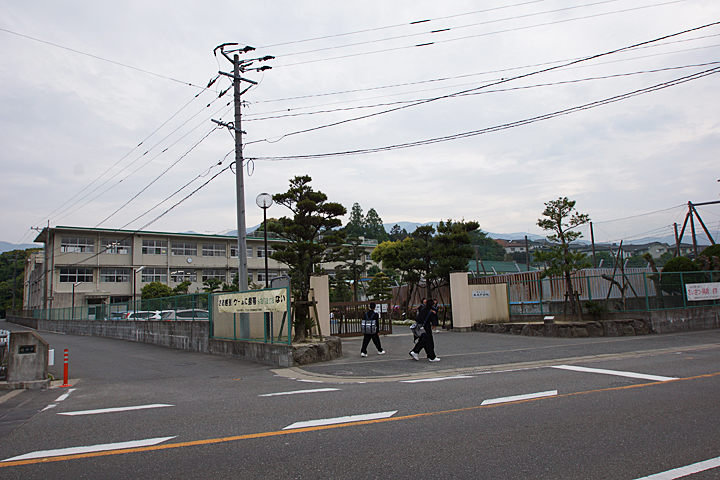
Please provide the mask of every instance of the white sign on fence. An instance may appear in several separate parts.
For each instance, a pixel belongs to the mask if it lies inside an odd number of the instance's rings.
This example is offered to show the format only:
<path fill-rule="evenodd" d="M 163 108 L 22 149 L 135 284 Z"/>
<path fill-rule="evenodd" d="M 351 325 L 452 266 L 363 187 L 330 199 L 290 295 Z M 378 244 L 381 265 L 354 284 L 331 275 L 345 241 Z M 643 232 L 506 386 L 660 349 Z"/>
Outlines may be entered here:
<path fill-rule="evenodd" d="M 239 313 L 287 311 L 287 288 L 262 290 L 220 295 L 218 297 L 218 311 L 222 313 Z"/>
<path fill-rule="evenodd" d="M 475 298 L 490 298 L 490 291 L 488 290 L 481 290 L 477 291 L 473 291 L 472 293 L 472 297 Z"/>
<path fill-rule="evenodd" d="M 715 300 L 720 299 L 720 283 L 714 283 L 686 284 L 687 300 L 692 301 Z"/>

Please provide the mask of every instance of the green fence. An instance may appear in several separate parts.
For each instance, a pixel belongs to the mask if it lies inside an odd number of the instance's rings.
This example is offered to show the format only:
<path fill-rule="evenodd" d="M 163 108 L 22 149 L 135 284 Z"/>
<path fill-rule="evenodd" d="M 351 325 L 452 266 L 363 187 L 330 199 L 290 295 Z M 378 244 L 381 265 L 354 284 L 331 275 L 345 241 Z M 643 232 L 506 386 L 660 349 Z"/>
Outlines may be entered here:
<path fill-rule="evenodd" d="M 673 272 L 654 274 L 643 273 L 592 275 L 576 272 L 572 277 L 573 288 L 583 307 L 589 301 L 596 302 L 609 311 L 645 311 L 716 306 L 720 305 L 717 292 L 720 287 L 720 271 L 705 271 L 701 272 Z M 540 278 L 532 279 L 512 280 L 507 282 L 509 304 L 511 315 L 559 314 L 565 310 L 566 282 L 564 278 Z M 692 285 L 703 285 L 696 288 Z"/>
<path fill-rule="evenodd" d="M 290 319 L 291 313 L 290 291 L 289 287 L 283 287 L 232 293 L 220 293 L 211 295 L 211 336 L 214 338 L 230 340 L 239 340 L 268 343 L 291 344 L 292 327 Z M 256 306 L 260 305 L 262 297 L 266 299 L 272 297 L 282 301 L 284 306 L 283 311 L 260 311 L 244 313 L 232 313 L 221 311 L 220 305 L 221 301 L 231 299 L 244 299 Z"/>
<path fill-rule="evenodd" d="M 211 312 L 209 308 L 210 294 L 206 293 L 193 294 L 134 301 L 122 303 L 90 305 L 62 308 L 33 310 L 33 317 L 38 319 L 59 320 L 115 321 L 150 320 L 168 320 L 207 321 L 211 320 Z"/>

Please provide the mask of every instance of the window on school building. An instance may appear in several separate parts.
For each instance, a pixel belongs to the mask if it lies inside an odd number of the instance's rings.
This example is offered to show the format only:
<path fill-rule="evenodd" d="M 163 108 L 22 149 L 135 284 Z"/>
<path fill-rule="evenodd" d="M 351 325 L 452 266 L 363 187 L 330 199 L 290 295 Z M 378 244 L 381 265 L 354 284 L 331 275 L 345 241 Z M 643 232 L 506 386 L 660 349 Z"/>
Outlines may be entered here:
<path fill-rule="evenodd" d="M 225 282 L 226 278 L 226 274 L 225 270 L 215 269 L 202 270 L 202 282 L 211 279 L 219 279 Z"/>
<path fill-rule="evenodd" d="M 131 246 L 132 242 L 130 238 L 123 239 L 115 238 L 101 238 L 102 253 L 111 254 L 131 254 Z"/>
<path fill-rule="evenodd" d="M 122 268 L 100 268 L 100 282 L 105 283 L 129 283 L 131 276 L 130 269 Z"/>
<path fill-rule="evenodd" d="M 159 240 L 142 240 L 142 254 L 157 255 L 167 255 L 167 241 Z"/>
<path fill-rule="evenodd" d="M 141 282 L 145 283 L 156 282 L 167 283 L 167 270 L 164 268 L 146 268 L 141 271 Z"/>
<path fill-rule="evenodd" d="M 64 253 L 94 253 L 94 239 L 85 237 L 61 237 L 61 244 L 60 251 Z"/>
<path fill-rule="evenodd" d="M 195 283 L 197 280 L 197 275 L 195 270 L 189 269 L 183 269 L 181 270 L 175 270 L 171 271 L 171 281 L 176 283 L 180 283 L 185 281 L 189 281 Z"/>
<path fill-rule="evenodd" d="M 265 258 L 265 250 L 264 246 L 257 246 L 257 258 Z M 275 251 L 271 248 L 273 247 L 268 247 L 268 256 L 271 256 L 274 252 Z"/>
<path fill-rule="evenodd" d="M 237 250 L 238 252 L 237 244 L 233 244 L 235 245 L 231 245 L 230 250 L 231 248 L 231 257 L 233 258 L 237 258 Z M 247 245 L 246 250 L 246 258 L 253 258 L 253 254 L 252 247 Z"/>
<path fill-rule="evenodd" d="M 172 242 L 171 247 L 171 254 L 174 256 L 197 256 L 197 243 L 181 242 Z"/>
<path fill-rule="evenodd" d="M 224 244 L 202 244 L 202 257 L 226 257 L 226 248 Z"/>
<path fill-rule="evenodd" d="M 62 283 L 93 282 L 93 268 L 60 268 L 60 282 Z"/>

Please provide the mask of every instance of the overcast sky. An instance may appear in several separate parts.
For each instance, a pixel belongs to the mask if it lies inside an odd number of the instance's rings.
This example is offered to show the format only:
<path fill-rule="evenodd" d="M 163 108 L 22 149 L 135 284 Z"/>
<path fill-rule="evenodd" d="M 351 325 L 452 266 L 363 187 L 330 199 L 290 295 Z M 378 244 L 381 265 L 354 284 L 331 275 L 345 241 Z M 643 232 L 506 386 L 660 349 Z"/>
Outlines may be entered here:
<path fill-rule="evenodd" d="M 235 175 L 228 169 L 153 223 L 157 218 L 232 163 L 234 142 L 227 129 L 215 129 L 210 119 L 233 120 L 231 92 L 218 98 L 231 82 L 224 76 L 206 90 L 207 82 L 233 66 L 213 49 L 226 41 L 258 48 L 244 57 L 274 56 L 271 70 L 244 75 L 259 84 L 244 94 L 243 116 L 247 226 L 257 225 L 263 217 L 254 200 L 260 192 L 283 193 L 294 175 L 311 175 L 313 187 L 350 210 L 355 201 L 366 211 L 374 207 L 384 222 L 432 222 L 447 218 L 479 221 L 484 231 L 543 233 L 536 224 L 547 201 L 566 196 L 594 221 L 596 241 L 617 241 L 672 234 L 673 221 L 682 224 L 689 202 L 720 201 L 720 74 L 720 27 L 720 13 L 719 0 L 656 0 L 314 1 L 118 2 L 0 1 L 0 166 L 2 170 L 0 240 L 22 244 L 35 238 L 31 228 L 49 225 L 218 233 L 236 229 Z M 497 128 L 657 86 L 666 88 L 512 128 Z M 714 237 L 720 232 L 720 204 L 697 208 Z M 380 152 L 307 159 L 292 157 L 380 148 Z M 402 148 L 383 149 L 470 133 L 462 138 Z M 272 206 L 267 215 L 277 217 L 291 214 L 285 207 Z M 641 47 L 562 65 L 645 42 Z M 690 29 L 697 30 L 657 41 L 653 40 Z"/>

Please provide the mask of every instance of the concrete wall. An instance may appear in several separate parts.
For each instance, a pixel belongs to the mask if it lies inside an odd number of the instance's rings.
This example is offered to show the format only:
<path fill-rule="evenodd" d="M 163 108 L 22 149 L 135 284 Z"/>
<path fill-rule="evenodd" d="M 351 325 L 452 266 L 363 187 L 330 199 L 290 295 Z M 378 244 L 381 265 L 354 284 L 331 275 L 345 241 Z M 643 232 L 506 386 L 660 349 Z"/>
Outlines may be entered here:
<path fill-rule="evenodd" d="M 328 324 L 324 341 L 315 344 L 299 346 L 237 340 L 216 339 L 210 337 L 210 321 L 84 321 L 78 320 L 54 321 L 7 315 L 7 321 L 39 330 L 77 335 L 97 336 L 149 343 L 182 350 L 235 357 L 264 364 L 285 367 L 314 363 L 342 357 L 342 345 L 339 337 L 328 337 L 329 328 Z"/>
<path fill-rule="evenodd" d="M 36 333 L 32 331 L 24 332 L 12 332 L 9 339 L 8 352 L 7 375 L 7 382 L 11 383 L 18 382 L 26 382 L 43 381 L 47 379 L 47 370 L 49 347 L 48 343 Z"/>
<path fill-rule="evenodd" d="M 459 272 L 450 275 L 450 283 L 454 330 L 470 330 L 475 323 L 497 323 L 509 321 L 509 310 L 506 284 L 478 285 L 468 285 L 467 273 Z M 472 296 L 475 291 L 482 292 L 479 296 Z"/>
<path fill-rule="evenodd" d="M 319 325 L 322 333 L 326 337 L 330 334 L 330 318 L 329 295 L 329 279 L 328 275 L 319 275 L 310 277 L 310 283 L 311 289 L 310 298 L 314 297 L 317 304 L 317 312 L 319 318 L 315 318 L 315 312 L 311 307 L 310 312 L 311 318 L 315 319 Z"/>

